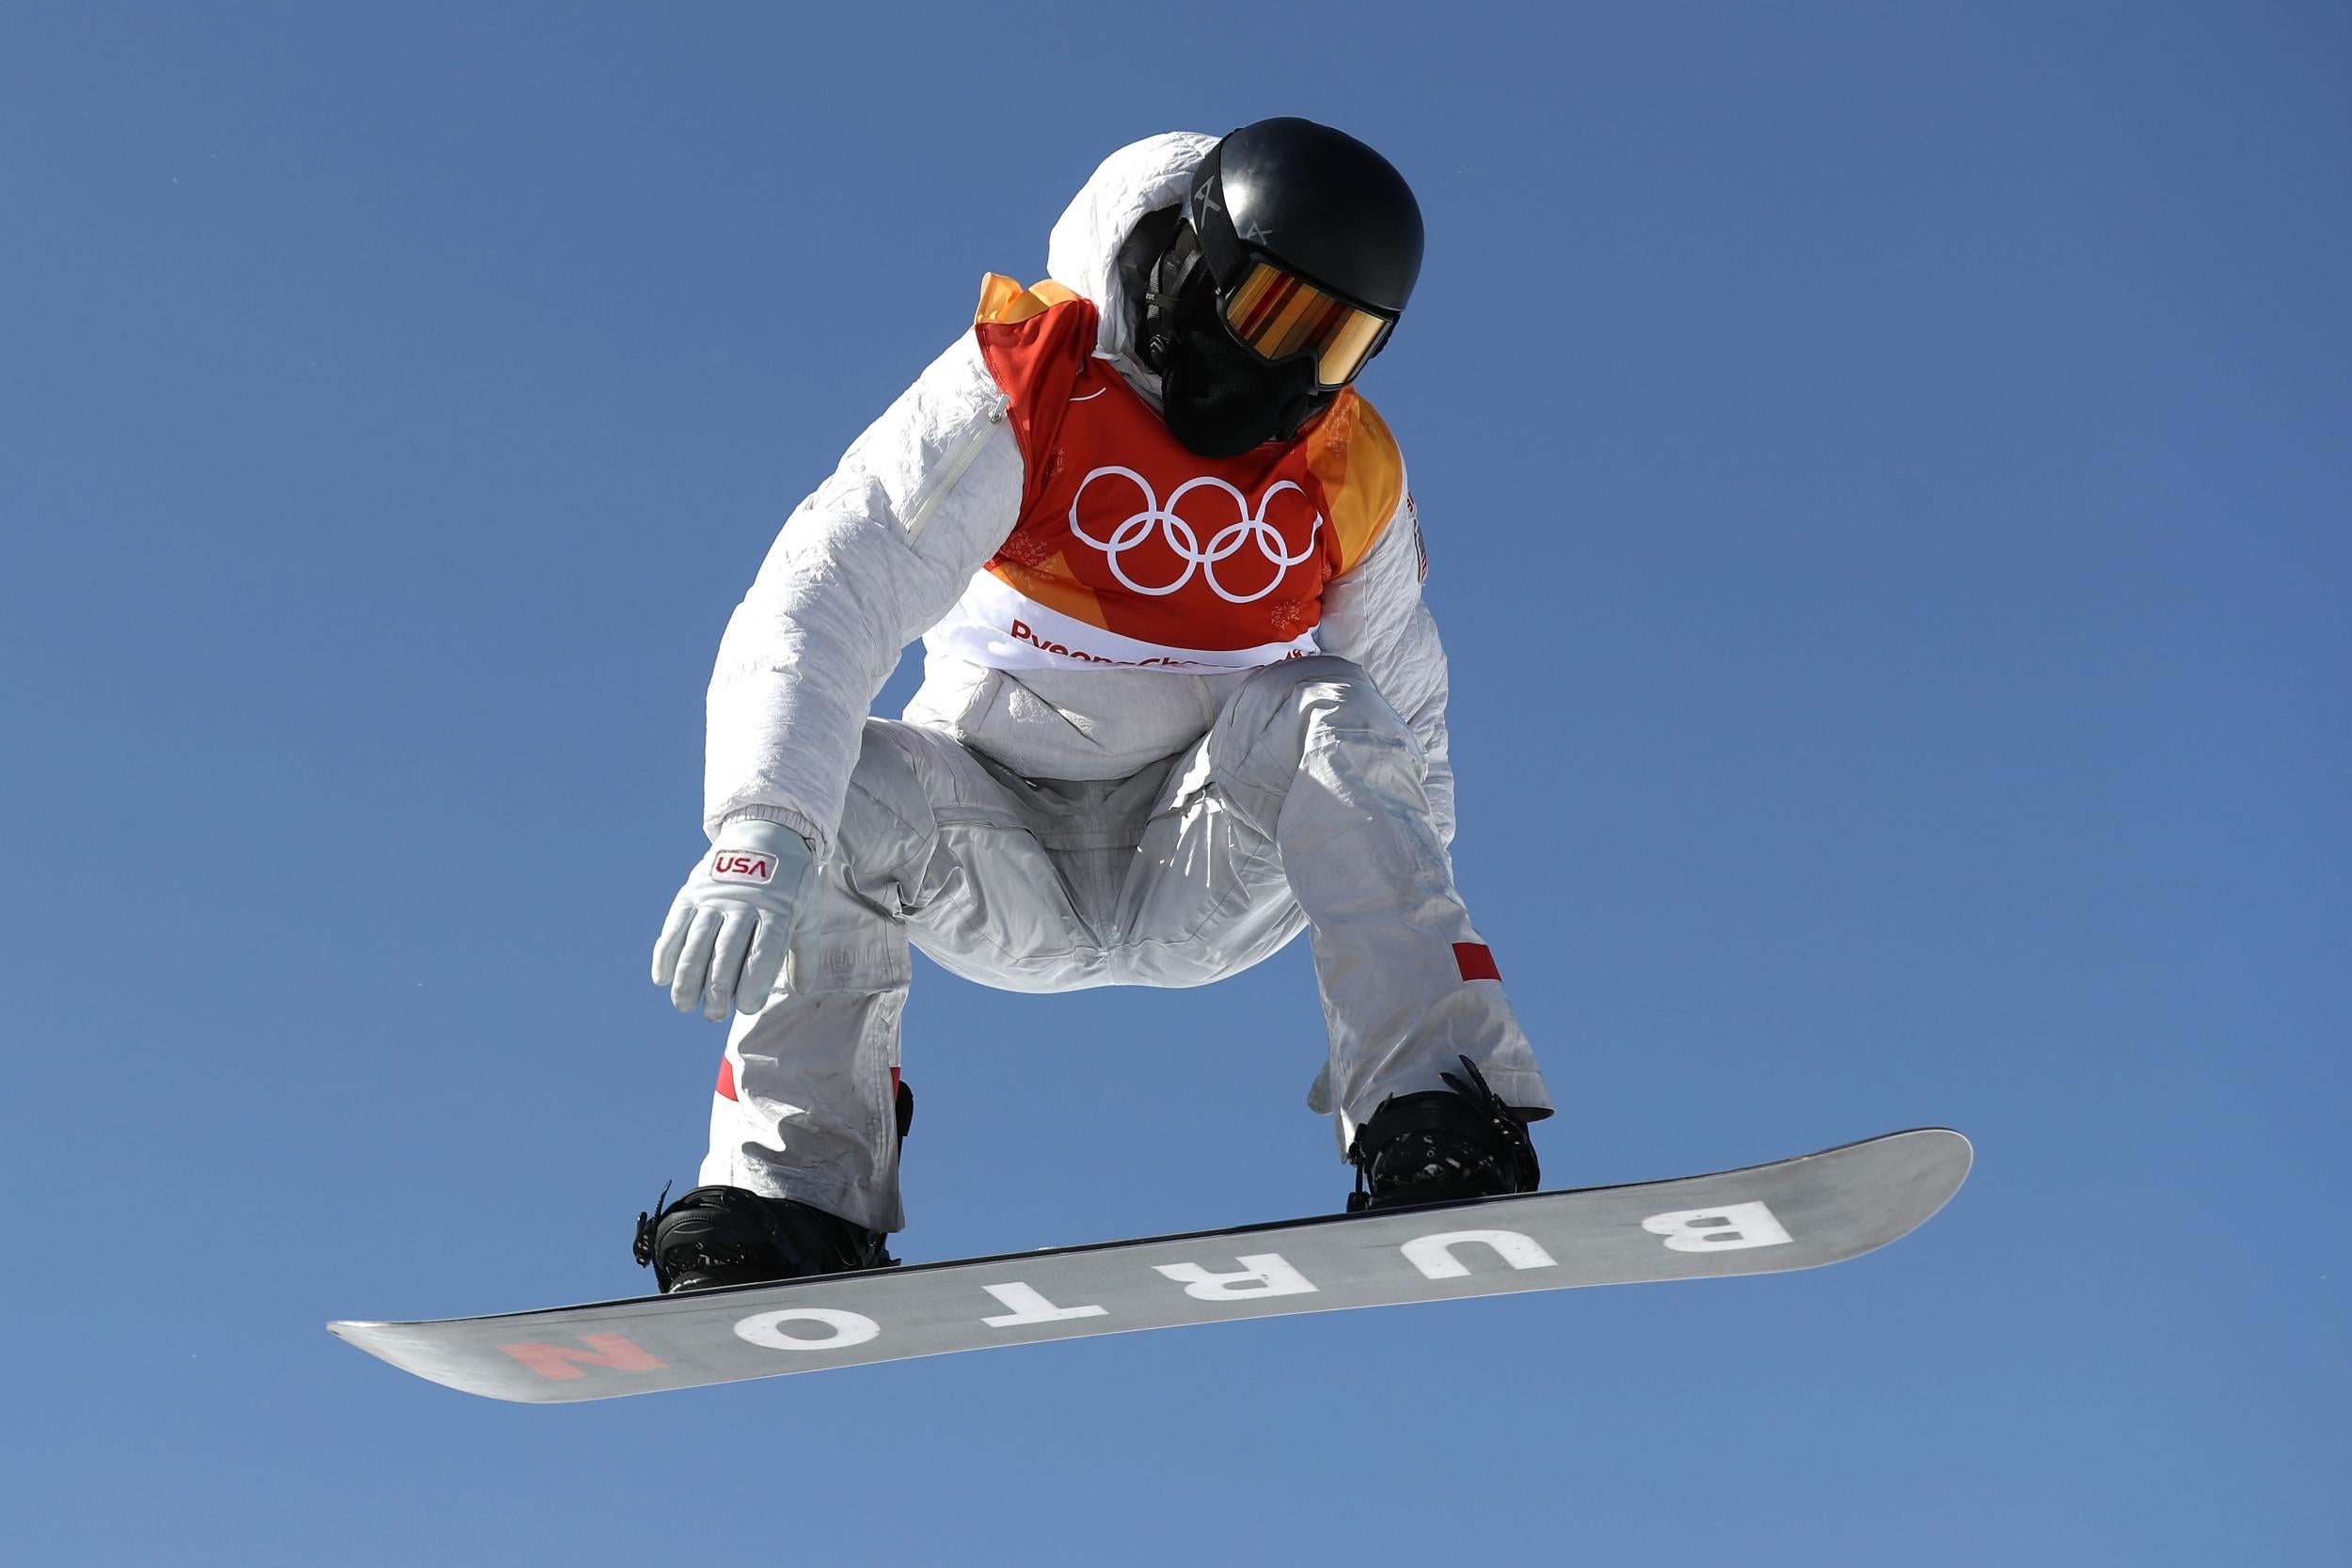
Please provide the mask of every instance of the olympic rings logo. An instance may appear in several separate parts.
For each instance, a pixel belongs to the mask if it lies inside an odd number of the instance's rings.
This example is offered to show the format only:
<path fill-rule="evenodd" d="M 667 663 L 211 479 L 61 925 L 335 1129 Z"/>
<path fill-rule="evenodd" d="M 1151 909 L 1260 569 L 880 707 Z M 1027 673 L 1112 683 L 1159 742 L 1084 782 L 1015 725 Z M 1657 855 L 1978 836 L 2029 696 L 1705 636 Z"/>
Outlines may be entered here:
<path fill-rule="evenodd" d="M 1287 490 L 1306 496 L 1300 485 L 1285 479 L 1265 490 L 1254 512 L 1241 490 L 1215 476 L 1199 476 L 1176 487 L 1163 507 L 1147 479 L 1125 467 L 1112 466 L 1094 468 L 1082 481 L 1069 509 L 1069 527 L 1078 540 L 1103 552 L 1112 574 L 1130 591 L 1146 596 L 1164 597 L 1183 590 L 1198 571 L 1211 591 L 1229 604 L 1247 605 L 1269 595 L 1284 579 L 1290 568 L 1312 559 L 1324 517 L 1316 514 L 1306 544 L 1296 555 L 1289 554 L 1284 537 L 1264 515 L 1275 497 Z M 1105 540 L 1088 533 L 1079 521 L 1078 508 L 1089 486 L 1109 475 L 1126 479 L 1139 490 L 1144 505 L 1119 524 Z M 1120 556 L 1156 531 L 1184 566 L 1174 580 L 1155 587 L 1134 579 L 1123 567 Z M 1176 512 L 1180 502 L 1192 491 L 1206 488 L 1221 492 L 1234 502 L 1240 519 L 1215 531 L 1203 548 L 1196 529 Z M 1263 586 L 1249 594 L 1235 594 L 1217 580 L 1217 566 L 1250 545 L 1275 576 Z"/>

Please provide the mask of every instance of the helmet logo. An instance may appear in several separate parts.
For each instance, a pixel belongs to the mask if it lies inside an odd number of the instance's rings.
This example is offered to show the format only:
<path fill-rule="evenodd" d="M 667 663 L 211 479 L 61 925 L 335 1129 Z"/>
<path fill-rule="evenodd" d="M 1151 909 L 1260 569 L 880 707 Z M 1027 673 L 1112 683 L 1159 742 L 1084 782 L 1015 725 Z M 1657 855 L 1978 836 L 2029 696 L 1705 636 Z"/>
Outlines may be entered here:
<path fill-rule="evenodd" d="M 1324 517 L 1315 514 L 1304 544 L 1294 555 L 1280 529 L 1266 518 L 1271 502 L 1285 490 L 1306 499 L 1306 492 L 1295 481 L 1280 481 L 1264 490 L 1254 510 L 1241 489 L 1219 478 L 1203 474 L 1174 488 L 1163 507 L 1149 481 L 1133 469 L 1113 465 L 1092 469 L 1080 483 L 1069 508 L 1069 527 L 1075 539 L 1102 552 L 1112 575 L 1132 593 L 1160 598 L 1184 589 L 1198 571 L 1209 589 L 1228 604 L 1246 605 L 1268 596 L 1284 581 L 1290 568 L 1312 560 Z M 1113 476 L 1133 483 L 1143 503 L 1103 538 L 1088 532 L 1079 516 L 1080 504 L 1093 483 Z M 1239 518 L 1212 533 L 1204 548 L 1199 531 L 1177 512 L 1186 496 L 1196 491 L 1213 491 L 1229 498 Z M 1170 581 L 1150 586 L 1130 575 L 1121 558 L 1139 545 L 1156 557 L 1146 542 L 1155 536 L 1181 569 Z M 1236 593 L 1218 578 L 1218 568 L 1248 546 L 1273 575 L 1252 592 Z"/>

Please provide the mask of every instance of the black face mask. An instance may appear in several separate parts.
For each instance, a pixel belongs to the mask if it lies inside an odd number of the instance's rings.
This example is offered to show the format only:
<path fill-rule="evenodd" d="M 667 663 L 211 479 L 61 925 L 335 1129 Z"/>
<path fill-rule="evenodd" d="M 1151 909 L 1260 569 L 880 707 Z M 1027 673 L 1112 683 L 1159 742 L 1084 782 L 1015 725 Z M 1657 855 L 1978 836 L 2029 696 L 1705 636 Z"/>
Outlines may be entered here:
<path fill-rule="evenodd" d="M 1294 439 L 1302 424 L 1329 403 L 1336 392 L 1316 384 L 1312 355 L 1302 355 L 1283 364 L 1272 364 L 1234 339 L 1224 325 L 1207 267 L 1196 266 L 1178 292 L 1162 364 L 1162 403 L 1165 421 L 1181 443 L 1199 455 L 1214 458 L 1236 456 L 1268 441 Z"/>

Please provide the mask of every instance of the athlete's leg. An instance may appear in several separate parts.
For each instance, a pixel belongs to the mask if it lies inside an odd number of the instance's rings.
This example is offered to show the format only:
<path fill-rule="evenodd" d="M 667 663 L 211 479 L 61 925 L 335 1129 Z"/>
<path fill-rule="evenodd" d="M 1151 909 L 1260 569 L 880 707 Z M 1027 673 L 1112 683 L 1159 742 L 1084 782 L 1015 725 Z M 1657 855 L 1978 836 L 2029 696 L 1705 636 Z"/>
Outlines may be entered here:
<path fill-rule="evenodd" d="M 900 1025 L 912 974 L 908 925 L 919 927 L 926 952 L 962 973 L 1009 989 L 1065 989 L 1098 958 L 1046 852 L 1027 829 L 1014 793 L 972 753 L 942 733 L 869 719 L 835 845 L 821 867 L 814 900 L 793 935 L 783 992 L 758 1014 L 736 1018 L 712 1108 L 709 1148 L 699 1180 L 802 1201 L 874 1230 L 892 1231 L 904 1226 L 898 1179 L 897 1075 Z"/>
<path fill-rule="evenodd" d="M 1267 667 L 1239 686 L 1203 742 L 1177 764 L 1144 836 L 1130 884 L 1119 958 L 1138 983 L 1195 984 L 1257 962 L 1307 924 L 1330 1039 L 1327 1076 L 1318 1084 L 1315 1109 L 1339 1112 L 1341 1146 L 1387 1097 L 1444 1088 L 1440 1075 L 1469 1056 L 1508 1105 L 1547 1114 L 1551 1105 L 1530 1048 L 1459 895 L 1424 793 L 1425 762 L 1410 729 L 1356 664 L 1322 656 Z"/>

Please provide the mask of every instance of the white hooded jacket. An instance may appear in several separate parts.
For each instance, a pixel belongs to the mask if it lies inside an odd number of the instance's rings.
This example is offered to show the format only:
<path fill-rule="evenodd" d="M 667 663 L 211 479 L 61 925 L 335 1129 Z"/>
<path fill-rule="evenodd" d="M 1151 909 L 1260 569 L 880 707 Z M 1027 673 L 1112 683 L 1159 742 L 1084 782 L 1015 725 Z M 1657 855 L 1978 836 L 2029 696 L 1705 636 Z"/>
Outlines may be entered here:
<path fill-rule="evenodd" d="M 825 851 L 839 821 L 866 717 L 907 643 L 936 626 L 1020 520 L 1025 460 L 1005 416 L 1007 402 L 968 330 L 850 447 L 834 472 L 787 519 L 723 637 L 708 690 L 705 829 L 747 816 L 786 824 Z M 1025 777 L 1086 781 L 1124 777 L 1199 740 L 1247 672 L 1200 675 L 1135 669 L 1001 671 L 972 663 L 928 644 L 924 683 L 903 717 L 946 733 Z M 1363 559 L 1325 586 L 1319 649 L 1356 661 L 1412 727 L 1428 762 L 1427 793 L 1443 841 L 1454 837 L 1453 790 L 1445 723 L 1446 665 L 1435 625 L 1420 597 L 1421 548 L 1411 499 L 1400 485 L 1396 514 Z M 1129 145 L 1105 159 L 1052 230 L 1049 275 L 1098 307 L 1097 353 L 1156 406 L 1158 380 L 1134 359 L 1134 277 L 1122 274 L 1120 249 L 1147 214 L 1180 204 L 1215 137 L 1176 132 Z"/>

